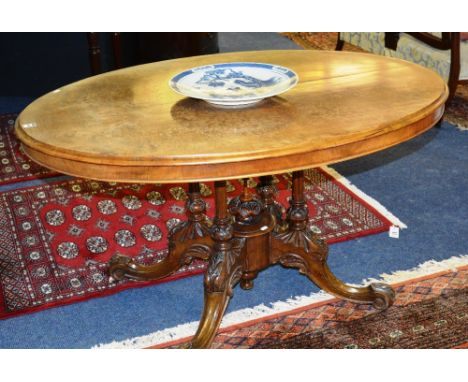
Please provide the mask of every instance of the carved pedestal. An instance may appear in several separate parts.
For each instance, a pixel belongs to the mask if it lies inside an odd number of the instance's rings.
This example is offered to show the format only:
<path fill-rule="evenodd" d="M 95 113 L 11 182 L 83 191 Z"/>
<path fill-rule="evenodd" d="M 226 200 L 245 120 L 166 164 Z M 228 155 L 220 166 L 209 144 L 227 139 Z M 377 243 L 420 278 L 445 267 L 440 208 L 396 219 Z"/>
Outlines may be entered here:
<path fill-rule="evenodd" d="M 293 172 L 292 187 L 292 198 L 284 222 L 282 218 L 281 208 L 275 200 L 276 191 L 271 176 L 261 177 L 256 195 L 246 187 L 241 195 L 233 199 L 227 206 L 226 181 L 215 182 L 215 192 L 216 214 L 212 223 L 205 215 L 206 206 L 200 195 L 200 190 L 197 184 L 190 185 L 187 207 L 188 220 L 175 227 L 170 234 L 169 255 L 161 262 L 151 266 L 140 266 L 126 256 L 115 256 L 110 263 L 110 275 L 116 279 L 129 278 L 136 280 L 156 279 L 169 275 L 196 258 L 209 260 L 204 280 L 204 308 L 199 327 L 191 343 L 192 348 L 205 348 L 210 346 L 218 328 L 232 293 L 233 286 L 240 281 L 241 288 L 251 289 L 255 278 L 260 271 L 275 263 L 296 268 L 322 289 L 339 297 L 360 303 L 370 303 L 379 309 L 385 309 L 393 303 L 394 291 L 390 286 L 380 283 L 375 283 L 365 287 L 355 287 L 344 283 L 336 278 L 326 264 L 328 249 L 326 243 L 318 238 L 307 229 L 308 211 L 304 195 L 304 171 Z"/>

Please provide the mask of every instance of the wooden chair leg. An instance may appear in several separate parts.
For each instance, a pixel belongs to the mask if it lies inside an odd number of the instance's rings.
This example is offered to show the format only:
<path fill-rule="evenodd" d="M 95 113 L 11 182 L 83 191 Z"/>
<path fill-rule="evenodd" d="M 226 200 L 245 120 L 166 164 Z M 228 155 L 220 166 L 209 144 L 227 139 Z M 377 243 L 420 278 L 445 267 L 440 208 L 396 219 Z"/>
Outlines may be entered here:
<path fill-rule="evenodd" d="M 341 36 L 339 31 L 338 33 L 337 43 L 335 49 L 335 50 L 340 51 L 342 50 L 344 45 L 344 41 L 342 39 L 341 41 Z"/>
<path fill-rule="evenodd" d="M 88 32 L 87 34 L 90 66 L 92 75 L 101 74 L 101 51 L 99 41 L 99 34 L 95 32 Z"/>

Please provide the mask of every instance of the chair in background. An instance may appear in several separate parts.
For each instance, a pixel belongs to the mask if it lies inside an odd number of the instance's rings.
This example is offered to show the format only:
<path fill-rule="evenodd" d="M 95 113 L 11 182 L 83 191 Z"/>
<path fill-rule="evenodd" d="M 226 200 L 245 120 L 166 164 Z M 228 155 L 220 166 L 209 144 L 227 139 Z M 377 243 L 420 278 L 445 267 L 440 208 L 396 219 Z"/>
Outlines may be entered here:
<path fill-rule="evenodd" d="M 91 73 L 94 75 L 107 71 L 140 64 L 175 58 L 206 54 L 216 53 L 219 51 L 218 42 L 218 34 L 213 32 L 145 32 L 123 33 L 118 32 L 106 33 L 87 32 L 89 58 Z"/>
<path fill-rule="evenodd" d="M 102 72 L 101 59 L 101 49 L 99 39 L 99 34 L 95 32 L 88 32 L 87 34 L 89 55 L 89 59 L 91 71 L 93 75 L 99 74 Z M 114 60 L 114 68 L 118 69 L 122 68 L 122 55 L 121 40 L 121 36 L 120 32 L 113 32 L 111 36 L 113 56 Z"/>
<path fill-rule="evenodd" d="M 344 41 L 370 52 L 411 61 L 424 66 L 437 72 L 448 83 L 450 94 L 447 103 L 452 99 L 459 83 L 468 84 L 468 32 L 451 32 L 339 32 L 336 50 L 342 50 Z"/>

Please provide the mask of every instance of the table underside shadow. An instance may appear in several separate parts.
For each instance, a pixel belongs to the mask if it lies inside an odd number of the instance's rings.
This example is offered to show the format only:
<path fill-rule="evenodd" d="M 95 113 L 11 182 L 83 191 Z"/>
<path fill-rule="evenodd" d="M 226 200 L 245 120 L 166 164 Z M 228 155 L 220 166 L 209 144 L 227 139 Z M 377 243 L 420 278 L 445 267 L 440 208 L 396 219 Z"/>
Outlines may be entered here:
<path fill-rule="evenodd" d="M 210 346 L 216 334 L 235 285 L 240 282 L 240 286 L 245 289 L 251 289 L 255 278 L 260 271 L 272 265 L 277 264 L 298 269 L 320 288 L 336 296 L 359 303 L 373 304 L 377 309 L 386 309 L 393 303 L 395 296 L 393 289 L 386 284 L 376 282 L 362 288 L 349 285 L 337 279 L 327 266 L 328 246 L 307 228 L 308 210 L 304 195 L 304 171 L 295 171 L 292 178 L 292 196 L 285 221 L 275 200 L 276 190 L 270 176 L 262 177 L 255 193 L 244 186 L 244 193 L 227 203 L 226 181 L 215 181 L 215 216 L 212 222 L 206 215 L 206 204 L 201 196 L 198 183 L 190 183 L 186 209 L 188 219 L 173 228 L 169 236 L 169 254 L 165 259 L 151 266 L 138 265 L 131 258 L 117 254 L 110 260 L 110 275 L 117 280 L 127 278 L 135 280 L 154 280 L 170 275 L 196 258 L 209 261 L 204 278 L 204 307 L 199 327 L 190 344 L 191 348 L 206 348 Z"/>

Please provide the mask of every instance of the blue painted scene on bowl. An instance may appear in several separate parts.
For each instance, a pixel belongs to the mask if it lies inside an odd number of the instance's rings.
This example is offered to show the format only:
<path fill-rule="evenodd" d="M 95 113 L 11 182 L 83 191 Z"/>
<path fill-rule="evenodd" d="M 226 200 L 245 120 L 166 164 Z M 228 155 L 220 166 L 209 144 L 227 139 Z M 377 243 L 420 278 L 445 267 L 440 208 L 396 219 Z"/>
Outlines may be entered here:
<path fill-rule="evenodd" d="M 281 81 L 281 78 L 274 76 L 266 80 L 262 80 L 246 74 L 239 70 L 235 70 L 231 68 L 227 68 L 225 69 L 218 69 L 206 71 L 202 78 L 195 83 L 198 85 L 202 85 L 216 88 L 221 87 L 232 91 L 236 91 L 242 88 L 257 88 L 274 85 Z"/>
<path fill-rule="evenodd" d="M 178 74 L 170 80 L 169 85 L 176 92 L 189 97 L 201 99 L 219 106 L 231 106 L 238 107 L 253 104 L 265 98 L 274 96 L 289 90 L 298 83 L 298 76 L 290 69 L 276 65 L 260 63 L 247 63 L 237 62 L 217 64 L 193 68 Z"/>

